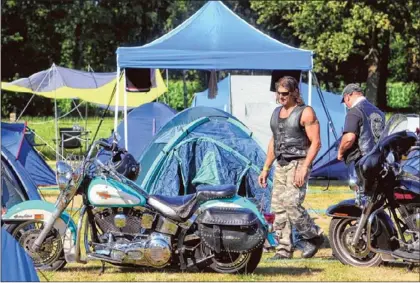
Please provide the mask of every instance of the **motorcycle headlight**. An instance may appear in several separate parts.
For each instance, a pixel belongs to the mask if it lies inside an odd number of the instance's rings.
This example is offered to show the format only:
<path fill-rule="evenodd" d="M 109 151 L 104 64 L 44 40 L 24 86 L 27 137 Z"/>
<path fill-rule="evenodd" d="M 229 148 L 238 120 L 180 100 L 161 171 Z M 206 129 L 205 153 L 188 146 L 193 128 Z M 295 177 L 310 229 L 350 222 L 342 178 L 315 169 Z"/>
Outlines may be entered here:
<path fill-rule="evenodd" d="M 57 173 L 56 179 L 57 181 L 58 187 L 62 190 L 66 189 L 68 185 L 72 178 L 73 172 L 73 171 L 70 165 L 63 161 L 58 161 L 56 165 Z"/>

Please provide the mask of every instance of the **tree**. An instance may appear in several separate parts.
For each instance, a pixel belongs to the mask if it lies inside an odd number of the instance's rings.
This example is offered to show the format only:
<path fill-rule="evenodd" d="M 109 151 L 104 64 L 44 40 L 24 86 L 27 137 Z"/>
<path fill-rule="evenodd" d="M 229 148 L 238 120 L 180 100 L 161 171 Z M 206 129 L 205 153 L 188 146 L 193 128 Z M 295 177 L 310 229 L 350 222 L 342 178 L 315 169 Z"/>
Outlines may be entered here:
<path fill-rule="evenodd" d="M 299 39 L 301 43 L 300 47 L 316 51 L 314 70 L 324 82 L 333 82 L 333 88 L 337 89 L 341 87 L 340 82 L 357 82 L 366 84 L 366 95 L 381 108 L 386 108 L 386 85 L 389 75 L 388 69 L 392 58 L 391 43 L 397 36 L 401 36 L 410 47 L 408 51 L 417 59 L 418 55 L 419 13 L 420 9 L 418 1 L 380 1 L 292 1 L 271 2 L 251 1 L 251 7 L 259 14 L 258 23 L 272 30 L 283 28 L 288 31 L 293 29 L 293 35 Z M 418 72 L 418 62 L 412 65 L 413 72 Z"/>

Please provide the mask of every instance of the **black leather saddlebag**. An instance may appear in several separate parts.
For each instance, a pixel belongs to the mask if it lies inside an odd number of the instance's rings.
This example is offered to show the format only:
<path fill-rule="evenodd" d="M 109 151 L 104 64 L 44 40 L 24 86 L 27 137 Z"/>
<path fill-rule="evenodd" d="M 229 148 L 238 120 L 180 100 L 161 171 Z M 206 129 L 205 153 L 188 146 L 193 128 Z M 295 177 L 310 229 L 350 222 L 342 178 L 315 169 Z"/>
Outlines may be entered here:
<path fill-rule="evenodd" d="M 266 229 L 256 215 L 251 210 L 243 208 L 227 208 L 214 207 L 206 210 L 198 216 L 197 220 L 199 235 L 205 245 L 216 253 L 220 253 L 221 251 L 230 252 L 247 252 L 260 247 L 264 243 L 266 236 Z"/>

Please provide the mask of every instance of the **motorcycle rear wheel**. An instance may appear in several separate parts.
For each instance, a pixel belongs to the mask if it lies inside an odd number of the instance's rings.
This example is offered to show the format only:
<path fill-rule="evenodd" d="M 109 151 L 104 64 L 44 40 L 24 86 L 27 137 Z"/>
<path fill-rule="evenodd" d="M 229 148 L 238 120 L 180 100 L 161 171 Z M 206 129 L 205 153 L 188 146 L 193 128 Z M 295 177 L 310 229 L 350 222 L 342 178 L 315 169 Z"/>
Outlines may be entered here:
<path fill-rule="evenodd" d="M 342 264 L 349 265 L 359 267 L 368 267 L 379 266 L 383 262 L 380 254 L 375 253 L 367 250 L 366 244 L 361 241 L 360 248 L 357 252 L 357 256 L 352 250 L 353 249 L 349 244 L 348 238 L 351 238 L 352 230 L 356 230 L 354 224 L 355 220 L 346 218 L 333 218 L 330 223 L 329 230 L 329 237 L 333 254 Z"/>
<path fill-rule="evenodd" d="M 263 247 L 258 248 L 252 251 L 245 253 L 241 253 L 221 252 L 217 254 L 212 251 L 208 248 L 201 244 L 200 253 L 200 257 L 206 257 L 212 254 L 216 255 L 212 258 L 212 262 L 208 269 L 215 272 L 219 273 L 230 274 L 246 274 L 253 273 L 260 261 L 263 253 Z"/>

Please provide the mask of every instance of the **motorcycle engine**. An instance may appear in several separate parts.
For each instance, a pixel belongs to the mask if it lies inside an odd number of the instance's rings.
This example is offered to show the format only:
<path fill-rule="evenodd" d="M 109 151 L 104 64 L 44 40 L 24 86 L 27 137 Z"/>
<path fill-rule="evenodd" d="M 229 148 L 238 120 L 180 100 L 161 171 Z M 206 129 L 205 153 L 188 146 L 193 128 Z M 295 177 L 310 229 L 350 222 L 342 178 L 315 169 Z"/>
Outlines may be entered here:
<path fill-rule="evenodd" d="M 130 208 L 107 208 L 94 211 L 95 221 L 103 232 L 100 238 L 100 244 L 95 245 L 95 254 L 108 257 L 112 261 L 119 263 L 123 263 L 154 267 L 159 268 L 166 266 L 169 262 L 171 258 L 171 237 L 167 235 L 155 232 L 148 234 L 145 228 L 150 229 L 152 220 L 149 214 Z"/>

